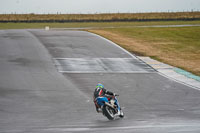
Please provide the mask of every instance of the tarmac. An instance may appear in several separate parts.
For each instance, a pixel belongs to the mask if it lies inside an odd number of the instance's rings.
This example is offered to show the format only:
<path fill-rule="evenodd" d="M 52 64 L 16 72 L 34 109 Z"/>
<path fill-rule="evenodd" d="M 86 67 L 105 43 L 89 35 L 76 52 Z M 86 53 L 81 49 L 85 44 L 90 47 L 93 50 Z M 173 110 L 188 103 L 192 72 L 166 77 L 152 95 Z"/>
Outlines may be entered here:
<path fill-rule="evenodd" d="M 52 30 L 46 31 L 41 29 L 33 30 L 28 30 L 0 30 L 0 133 L 64 133 L 68 132 L 73 133 L 99 133 L 103 132 L 118 133 L 124 132 L 125 133 L 161 133 L 170 133 L 168 132 L 178 133 L 189 132 L 196 133 L 200 133 L 200 91 L 194 87 L 177 81 L 162 74 L 137 57 L 124 50 L 112 42 L 92 33 L 81 31 Z M 118 100 L 126 116 L 122 119 L 118 119 L 110 121 L 100 113 L 97 113 L 93 102 L 93 94 L 95 86 L 99 82 L 103 83 L 106 89 L 119 94 Z"/>

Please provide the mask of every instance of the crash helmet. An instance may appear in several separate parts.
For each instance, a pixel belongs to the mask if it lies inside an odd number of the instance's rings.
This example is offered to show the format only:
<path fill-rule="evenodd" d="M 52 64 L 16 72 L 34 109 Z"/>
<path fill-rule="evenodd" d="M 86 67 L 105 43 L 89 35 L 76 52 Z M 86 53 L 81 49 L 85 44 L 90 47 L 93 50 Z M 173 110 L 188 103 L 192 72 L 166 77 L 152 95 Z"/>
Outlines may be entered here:
<path fill-rule="evenodd" d="M 104 85 L 100 83 L 99 82 L 96 86 L 96 88 L 100 88 L 103 89 L 104 87 Z"/>

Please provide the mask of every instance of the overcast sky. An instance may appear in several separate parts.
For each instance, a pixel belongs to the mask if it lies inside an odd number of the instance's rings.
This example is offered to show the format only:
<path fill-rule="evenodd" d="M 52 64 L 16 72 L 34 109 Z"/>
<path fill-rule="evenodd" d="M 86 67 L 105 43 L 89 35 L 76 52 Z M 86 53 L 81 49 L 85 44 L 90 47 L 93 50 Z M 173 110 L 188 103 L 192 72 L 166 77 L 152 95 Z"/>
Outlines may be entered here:
<path fill-rule="evenodd" d="M 0 0 L 0 14 L 9 13 L 63 13 L 116 13 L 121 12 L 119 13 L 151 12 L 159 12 L 174 11 L 172 12 L 181 11 L 200 11 L 200 0 Z"/>

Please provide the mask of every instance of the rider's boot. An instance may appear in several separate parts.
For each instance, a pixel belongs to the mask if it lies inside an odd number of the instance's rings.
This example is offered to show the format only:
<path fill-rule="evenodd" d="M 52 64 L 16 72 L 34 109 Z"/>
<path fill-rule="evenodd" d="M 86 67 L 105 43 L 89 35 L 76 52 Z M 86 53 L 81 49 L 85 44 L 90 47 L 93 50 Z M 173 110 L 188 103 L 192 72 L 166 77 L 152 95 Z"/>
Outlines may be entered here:
<path fill-rule="evenodd" d="M 102 109 L 98 107 L 96 107 L 96 111 L 99 113 L 103 112 L 102 111 Z"/>

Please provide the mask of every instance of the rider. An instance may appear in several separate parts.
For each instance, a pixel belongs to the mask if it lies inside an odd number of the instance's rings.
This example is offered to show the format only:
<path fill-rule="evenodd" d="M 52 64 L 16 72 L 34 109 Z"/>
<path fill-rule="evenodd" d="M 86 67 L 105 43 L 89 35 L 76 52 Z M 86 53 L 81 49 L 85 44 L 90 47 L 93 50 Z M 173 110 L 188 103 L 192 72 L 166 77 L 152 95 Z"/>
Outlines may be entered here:
<path fill-rule="evenodd" d="M 109 101 L 114 95 L 115 97 L 115 93 L 108 91 L 105 89 L 103 84 L 99 83 L 98 83 L 94 92 L 94 101 L 96 108 L 96 110 L 98 113 L 101 112 L 101 108 L 100 107 L 97 103 L 96 98 L 103 96 L 108 98 Z M 119 109 L 120 109 L 117 99 L 116 102 L 117 106 L 118 104 Z"/>

